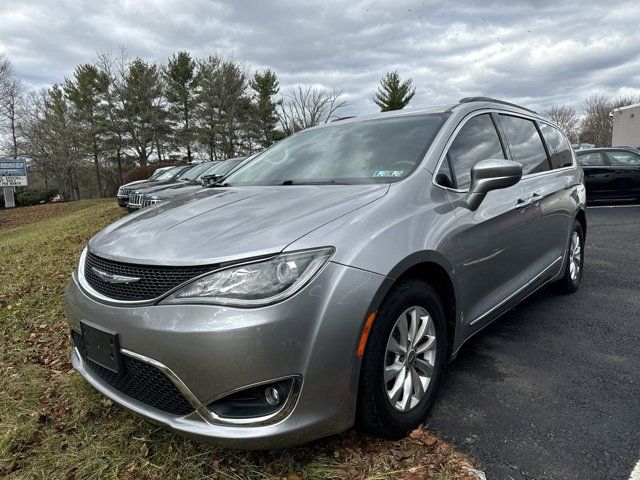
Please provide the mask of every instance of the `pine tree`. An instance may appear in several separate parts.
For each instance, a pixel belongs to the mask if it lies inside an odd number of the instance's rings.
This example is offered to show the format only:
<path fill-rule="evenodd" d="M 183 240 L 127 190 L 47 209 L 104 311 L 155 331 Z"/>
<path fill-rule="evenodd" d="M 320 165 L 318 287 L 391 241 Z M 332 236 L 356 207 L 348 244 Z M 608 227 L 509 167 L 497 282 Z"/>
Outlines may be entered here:
<path fill-rule="evenodd" d="M 247 151 L 247 133 L 251 117 L 251 103 L 248 93 L 248 83 L 246 74 L 242 67 L 231 60 L 222 61 L 218 56 L 211 56 L 199 62 L 198 71 L 198 79 L 199 85 L 197 98 L 198 136 L 200 141 L 206 148 L 210 160 L 230 158 Z"/>
<path fill-rule="evenodd" d="M 275 73 L 268 69 L 261 73 L 256 72 L 250 82 L 250 87 L 255 93 L 253 105 L 253 119 L 255 135 L 259 145 L 263 148 L 267 148 L 275 142 L 277 136 L 276 127 L 278 120 L 276 109 L 277 104 L 271 98 L 279 92 L 279 83 Z"/>
<path fill-rule="evenodd" d="M 169 117 L 175 131 L 175 143 L 179 146 L 185 148 L 188 163 L 192 161 L 192 144 L 194 140 L 193 115 L 197 83 L 196 70 L 196 64 L 187 51 L 181 51 L 170 58 L 164 72 L 166 84 L 166 97 L 169 104 Z"/>
<path fill-rule="evenodd" d="M 158 67 L 154 64 L 149 64 L 142 59 L 137 58 L 130 65 L 124 79 L 121 102 L 121 108 L 118 113 L 123 123 L 123 129 L 129 140 L 131 148 L 136 152 L 140 165 L 146 165 L 154 149 L 159 147 L 167 133 L 166 114 L 162 104 L 163 87 Z"/>
<path fill-rule="evenodd" d="M 415 94 L 415 87 L 412 87 L 412 79 L 402 82 L 397 71 L 393 71 L 386 74 L 380 81 L 380 85 L 376 94 L 372 100 L 380 107 L 382 112 L 402 109 L 408 104 Z"/>
<path fill-rule="evenodd" d="M 84 151 L 91 155 L 95 167 L 98 197 L 106 193 L 103 186 L 100 165 L 100 159 L 102 152 L 102 148 L 100 135 L 106 130 L 106 119 L 102 114 L 101 104 L 103 99 L 102 93 L 108 83 L 108 78 L 94 66 L 89 64 L 82 64 L 75 69 L 73 80 L 66 79 L 64 86 L 64 93 L 73 106 L 73 119 L 76 124 Z"/>

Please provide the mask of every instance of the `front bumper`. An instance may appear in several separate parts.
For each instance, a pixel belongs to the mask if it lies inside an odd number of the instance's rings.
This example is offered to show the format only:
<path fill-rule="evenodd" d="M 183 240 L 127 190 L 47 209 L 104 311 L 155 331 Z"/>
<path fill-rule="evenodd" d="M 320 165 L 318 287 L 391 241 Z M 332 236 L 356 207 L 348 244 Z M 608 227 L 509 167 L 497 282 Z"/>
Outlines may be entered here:
<path fill-rule="evenodd" d="M 73 278 L 66 290 L 69 326 L 76 332 L 80 330 L 80 321 L 85 320 L 118 332 L 122 350 L 159 365 L 191 400 L 195 410 L 187 415 L 174 415 L 150 406 L 127 395 L 108 384 L 89 367 L 76 349 L 72 354 L 73 365 L 94 387 L 118 403 L 154 421 L 199 439 L 237 448 L 269 449 L 304 442 L 346 430 L 354 421 L 360 361 L 356 354 L 357 346 L 370 303 L 383 280 L 383 276 L 330 262 L 313 281 L 290 299 L 275 305 L 252 309 L 242 309 L 208 305 L 160 305 L 125 307 L 101 303 L 88 296 Z M 230 425 L 208 418 L 206 405 L 228 393 L 255 384 L 290 376 L 302 378 L 302 387 L 294 405 L 284 418 L 270 424 Z"/>
<path fill-rule="evenodd" d="M 125 208 L 126 208 L 128 203 L 129 197 L 127 196 L 117 196 L 117 201 L 119 206 Z"/>

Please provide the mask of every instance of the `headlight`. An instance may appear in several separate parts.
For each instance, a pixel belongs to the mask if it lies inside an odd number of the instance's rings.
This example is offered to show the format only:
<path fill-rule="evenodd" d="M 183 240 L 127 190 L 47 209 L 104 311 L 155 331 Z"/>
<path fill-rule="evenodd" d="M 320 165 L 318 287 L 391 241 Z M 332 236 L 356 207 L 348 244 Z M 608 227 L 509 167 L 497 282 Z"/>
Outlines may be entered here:
<path fill-rule="evenodd" d="M 235 266 L 202 277 L 186 285 L 169 296 L 164 302 L 177 303 L 187 303 L 202 302 L 241 307 L 255 307 L 275 303 L 291 296 L 309 282 L 329 260 L 334 251 L 331 247 L 283 254 L 267 260 Z"/>

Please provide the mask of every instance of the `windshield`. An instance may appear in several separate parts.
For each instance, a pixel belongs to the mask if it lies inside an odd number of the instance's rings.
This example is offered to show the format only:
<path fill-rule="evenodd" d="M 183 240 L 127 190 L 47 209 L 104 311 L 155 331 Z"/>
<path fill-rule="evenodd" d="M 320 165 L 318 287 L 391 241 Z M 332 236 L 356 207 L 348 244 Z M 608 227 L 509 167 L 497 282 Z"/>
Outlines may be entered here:
<path fill-rule="evenodd" d="M 212 162 L 206 162 L 191 167 L 187 169 L 177 177 L 177 180 L 184 181 L 191 181 L 195 180 L 206 170 L 212 166 Z"/>
<path fill-rule="evenodd" d="M 222 176 L 226 174 L 242 161 L 245 159 L 241 158 L 236 160 L 228 160 L 220 162 L 209 168 L 203 175 L 215 175 Z"/>
<path fill-rule="evenodd" d="M 153 174 L 149 177 L 149 180 L 154 180 L 160 176 L 166 169 L 167 168 L 160 168 L 156 169 Z"/>
<path fill-rule="evenodd" d="M 264 185 L 322 183 L 385 183 L 400 180 L 417 168 L 436 134 L 446 119 L 447 114 L 418 114 L 407 116 L 380 118 L 356 122 L 330 124 L 320 128 L 302 131 L 281 141 L 229 176 L 226 182 L 231 185 Z"/>
<path fill-rule="evenodd" d="M 179 171 L 181 167 L 173 167 L 161 172 L 156 176 L 155 175 L 154 180 L 159 181 L 167 180 L 171 178 Z"/>

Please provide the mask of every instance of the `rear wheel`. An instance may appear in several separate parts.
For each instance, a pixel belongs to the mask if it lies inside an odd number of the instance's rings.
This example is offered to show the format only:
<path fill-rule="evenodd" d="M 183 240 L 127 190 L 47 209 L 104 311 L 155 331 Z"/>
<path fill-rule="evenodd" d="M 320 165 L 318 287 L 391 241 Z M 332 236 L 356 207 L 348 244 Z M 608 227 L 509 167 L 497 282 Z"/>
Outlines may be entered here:
<path fill-rule="evenodd" d="M 402 438 L 422 422 L 433 402 L 444 370 L 447 348 L 446 324 L 442 304 L 436 292 L 425 282 L 418 280 L 407 280 L 394 287 L 383 303 L 374 322 L 363 357 L 358 398 L 357 424 L 360 429 L 377 436 L 393 439 Z"/>
<path fill-rule="evenodd" d="M 580 286 L 582 277 L 584 260 L 584 234 L 581 224 L 575 220 L 571 235 L 564 275 L 557 283 L 557 287 L 561 293 L 574 293 Z"/>

